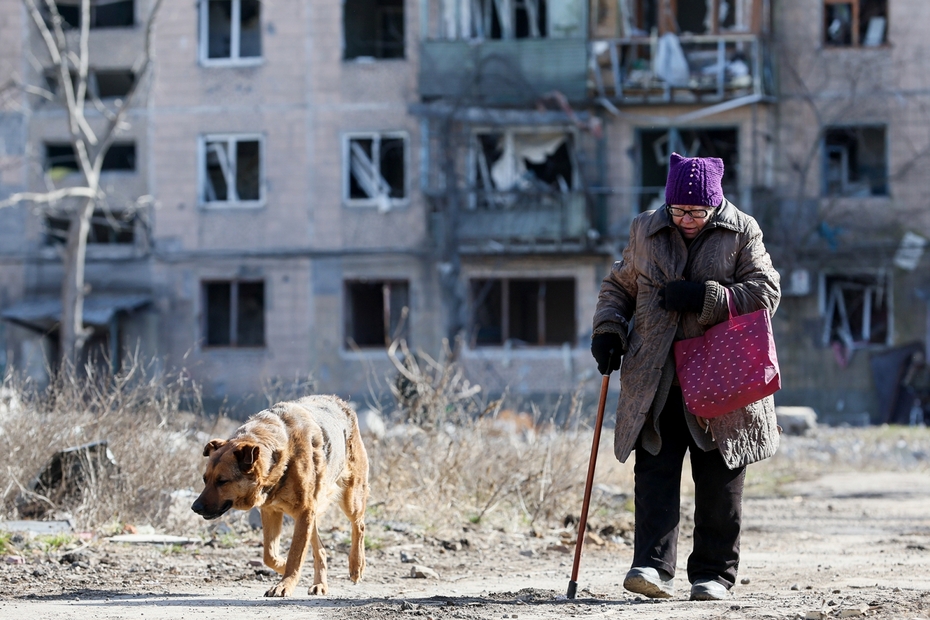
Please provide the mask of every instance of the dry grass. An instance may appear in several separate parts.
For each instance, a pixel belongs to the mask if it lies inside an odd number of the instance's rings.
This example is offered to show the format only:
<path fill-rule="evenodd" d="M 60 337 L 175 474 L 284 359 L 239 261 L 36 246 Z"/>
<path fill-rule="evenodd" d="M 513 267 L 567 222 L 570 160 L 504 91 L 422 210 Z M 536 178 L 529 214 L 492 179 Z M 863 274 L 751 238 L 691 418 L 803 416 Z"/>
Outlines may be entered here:
<path fill-rule="evenodd" d="M 558 528 L 579 514 L 593 435 L 594 395 L 583 398 L 581 389 L 569 396 L 568 416 L 555 423 L 552 413 L 521 405 L 509 397 L 486 403 L 479 387 L 469 384 L 456 364 L 405 351 L 402 343 L 391 350 L 399 372 L 381 380 L 395 397 L 392 409 L 382 412 L 389 422 L 385 436 L 365 438 L 371 462 L 371 497 L 368 516 L 372 522 L 397 522 L 433 534 L 460 532 L 463 526 L 527 532 Z M 9 457 L 0 472 L 0 519 L 72 517 L 80 528 L 99 530 L 119 529 L 124 524 L 146 524 L 175 533 L 191 533 L 207 524 L 196 519 L 176 520 L 177 513 L 189 513 L 190 496 L 170 502 L 171 493 L 200 490 L 203 444 L 213 436 L 225 437 L 237 423 L 204 415 L 199 409 L 199 392 L 182 374 L 171 376 L 150 372 L 138 362 L 116 376 L 92 376 L 80 381 L 64 374 L 44 391 L 12 376 L 2 384 L 6 399 L 0 399 L 0 450 Z M 930 469 L 930 430 L 873 427 L 862 429 L 819 429 L 807 437 L 785 437 L 778 455 L 749 469 L 746 492 L 753 494 L 777 493 L 781 485 L 825 472 L 863 469 Z M 628 530 L 632 505 L 632 462 L 620 465 L 612 455 L 612 432 L 606 427 L 602 435 L 589 520 L 594 529 Z M 118 468 L 96 467 L 73 494 L 56 494 L 53 489 L 29 487 L 58 450 L 106 440 Z M 268 402 L 276 400 L 282 390 L 309 389 L 310 381 L 269 385 Z M 609 425 L 616 396 L 611 394 L 607 419 Z M 691 492 L 686 468 L 682 492 Z"/>
<path fill-rule="evenodd" d="M 193 488 L 200 479 L 200 451 L 212 421 L 198 412 L 199 394 L 183 375 L 168 378 L 137 363 L 115 376 L 91 375 L 78 381 L 73 373 L 62 373 L 44 390 L 14 376 L 7 377 L 2 388 L 8 396 L 0 414 L 0 451 L 10 456 L 0 474 L 1 518 L 71 518 L 82 528 L 115 527 L 122 523 L 162 523 L 168 508 L 168 494 L 175 489 Z M 33 485 L 57 451 L 101 441 L 106 441 L 117 466 L 108 466 L 107 459 L 80 459 L 74 470 L 66 467 L 64 473 L 77 483 L 68 492 L 62 487 Z"/>

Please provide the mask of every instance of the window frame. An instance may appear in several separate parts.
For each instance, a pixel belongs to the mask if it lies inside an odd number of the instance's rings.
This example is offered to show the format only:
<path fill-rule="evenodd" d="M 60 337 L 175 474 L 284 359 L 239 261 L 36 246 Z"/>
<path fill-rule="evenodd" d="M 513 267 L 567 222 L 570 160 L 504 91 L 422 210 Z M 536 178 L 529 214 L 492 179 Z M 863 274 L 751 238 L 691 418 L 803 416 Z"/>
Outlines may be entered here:
<path fill-rule="evenodd" d="M 239 57 L 241 38 L 241 0 L 231 0 L 231 24 L 230 57 L 214 58 L 209 57 L 209 7 L 211 0 L 198 0 L 199 6 L 198 10 L 199 24 L 198 33 L 199 37 L 198 48 L 199 61 L 203 67 L 211 67 L 252 66 L 263 64 L 265 59 L 265 50 L 263 44 L 260 56 Z M 259 31 L 262 35 L 263 12 L 259 17 Z M 259 6 L 263 9 L 265 3 L 260 1 Z"/>
<path fill-rule="evenodd" d="M 821 44 L 823 48 L 839 50 L 850 49 L 872 49 L 890 46 L 889 38 L 890 14 L 891 7 L 886 0 L 885 4 L 885 12 L 884 16 L 885 22 L 882 42 L 876 45 L 865 45 L 862 41 L 860 35 L 860 18 L 863 0 L 821 0 Z M 828 6 L 843 5 L 851 5 L 850 27 L 850 44 L 837 44 L 829 42 L 826 35 L 826 14 Z"/>
<path fill-rule="evenodd" d="M 828 199 L 886 199 L 891 197 L 891 189 L 889 128 L 888 124 L 874 123 L 865 123 L 863 124 L 848 124 L 828 125 L 823 128 L 821 139 L 822 158 L 821 173 L 821 198 Z M 845 169 L 840 171 L 844 179 L 840 182 L 843 186 L 839 192 L 830 192 L 828 173 L 831 152 L 840 147 L 827 145 L 828 133 L 835 131 L 857 132 L 868 129 L 881 130 L 884 150 L 882 161 L 884 168 L 884 193 L 874 194 L 870 188 L 868 196 L 859 196 L 851 192 L 848 187 L 849 183 L 850 162 L 848 160 L 848 149 L 845 153 Z M 861 157 L 856 160 L 856 168 L 859 169 Z M 861 149 L 862 147 L 857 134 L 857 143 Z M 842 152 L 838 150 L 834 152 Z"/>
<path fill-rule="evenodd" d="M 342 201 L 344 206 L 352 208 L 378 208 L 385 211 L 397 207 L 404 207 L 410 204 L 410 181 L 411 177 L 410 166 L 410 143 L 409 132 L 402 130 L 391 130 L 389 131 L 356 131 L 344 133 L 342 137 Z M 386 139 L 401 139 L 403 143 L 404 176 L 403 181 L 403 197 L 399 198 L 388 197 L 388 204 L 384 205 L 378 197 L 360 198 L 351 198 L 351 191 L 351 144 L 353 140 L 362 139 L 372 139 L 372 153 L 379 153 L 381 140 Z M 379 175 L 381 170 L 379 160 Z"/>
<path fill-rule="evenodd" d="M 502 276 L 494 274 L 480 275 L 468 276 L 468 306 L 467 337 L 468 347 L 473 350 L 483 349 L 508 348 L 512 347 L 516 339 L 509 328 L 510 318 L 510 286 L 511 282 L 532 283 L 538 287 L 545 283 L 554 282 L 570 282 L 573 290 L 571 311 L 573 322 L 571 326 L 571 340 L 562 342 L 546 342 L 545 326 L 547 322 L 545 313 L 546 298 L 537 299 L 536 332 L 537 342 L 533 343 L 522 341 L 521 348 L 529 350 L 559 349 L 567 343 L 572 349 L 578 345 L 578 278 L 573 274 L 536 276 L 520 275 Z M 477 317 L 479 308 L 475 295 L 475 287 L 482 281 L 489 281 L 499 283 L 500 287 L 501 307 L 499 308 L 501 323 L 501 337 L 499 343 L 478 343 Z"/>
<path fill-rule="evenodd" d="M 397 337 L 410 342 L 410 335 L 412 296 L 412 287 L 410 278 L 398 277 L 372 278 L 354 277 L 343 279 L 342 288 L 344 298 L 343 305 L 343 327 L 342 346 L 343 350 L 351 352 L 365 352 L 382 351 L 389 347 L 394 334 L 390 333 L 392 324 L 399 326 Z M 382 311 L 387 321 L 383 326 L 385 344 L 359 344 L 355 339 L 353 328 L 355 315 L 352 305 L 351 286 L 360 284 L 369 285 L 380 285 L 384 296 L 385 292 L 390 295 L 392 286 L 401 285 L 406 286 L 406 301 L 407 315 L 394 318 L 391 313 L 392 304 L 389 296 L 385 301 L 387 302 Z"/>
<path fill-rule="evenodd" d="M 260 208 L 264 206 L 266 198 L 266 163 L 265 135 L 258 133 L 212 133 L 200 135 L 198 143 L 198 191 L 197 202 L 202 208 L 209 209 L 238 208 Z M 237 194 L 235 200 L 206 200 L 206 185 L 208 181 L 207 167 L 208 143 L 226 141 L 228 152 L 235 154 L 235 146 L 239 142 L 258 141 L 259 157 L 259 197 L 255 200 L 239 200 Z M 228 196 L 230 192 L 235 192 L 235 171 L 234 169 L 232 183 L 226 178 Z"/>
<path fill-rule="evenodd" d="M 201 311 L 200 315 L 200 337 L 201 349 L 210 350 L 262 350 L 268 348 L 267 334 L 268 288 L 266 278 L 202 278 L 200 282 Z M 262 345 L 238 345 L 238 326 L 239 316 L 238 309 L 239 299 L 238 290 L 240 284 L 257 284 L 262 283 L 262 311 L 263 315 L 262 328 Z M 209 321 L 207 288 L 208 284 L 230 284 L 230 307 L 229 344 L 208 344 Z"/>
<path fill-rule="evenodd" d="M 846 348 L 848 352 L 861 349 L 880 348 L 892 345 L 894 341 L 894 285 L 892 272 L 885 270 L 870 271 L 865 270 L 857 272 L 821 272 L 819 276 L 818 291 L 818 311 L 822 322 L 821 345 L 830 347 L 835 341 Z M 857 333 L 853 333 L 849 320 L 849 313 L 844 296 L 838 293 L 844 289 L 863 288 L 863 303 L 862 318 Z M 886 335 L 882 342 L 872 342 L 872 314 L 876 296 L 884 298 L 883 308 L 887 316 L 885 326 Z M 840 312 L 840 319 L 845 321 L 849 338 L 833 338 L 833 319 L 836 312 Z M 857 280 L 875 279 L 874 284 L 866 284 Z M 843 281 L 830 283 L 830 279 Z"/>

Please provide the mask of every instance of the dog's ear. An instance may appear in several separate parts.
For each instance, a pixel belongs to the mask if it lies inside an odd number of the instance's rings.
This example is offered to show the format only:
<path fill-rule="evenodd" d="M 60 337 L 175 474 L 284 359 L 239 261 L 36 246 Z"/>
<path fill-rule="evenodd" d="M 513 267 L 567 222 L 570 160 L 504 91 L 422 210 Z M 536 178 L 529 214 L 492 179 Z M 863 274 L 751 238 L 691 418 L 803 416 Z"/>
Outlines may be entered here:
<path fill-rule="evenodd" d="M 207 443 L 203 451 L 203 456 L 208 457 L 212 452 L 221 447 L 227 442 L 221 439 L 215 439 Z"/>
<path fill-rule="evenodd" d="M 235 453 L 240 469 L 244 473 L 249 473 L 252 469 L 259 456 L 260 446 L 255 444 L 242 444 L 236 448 Z"/>

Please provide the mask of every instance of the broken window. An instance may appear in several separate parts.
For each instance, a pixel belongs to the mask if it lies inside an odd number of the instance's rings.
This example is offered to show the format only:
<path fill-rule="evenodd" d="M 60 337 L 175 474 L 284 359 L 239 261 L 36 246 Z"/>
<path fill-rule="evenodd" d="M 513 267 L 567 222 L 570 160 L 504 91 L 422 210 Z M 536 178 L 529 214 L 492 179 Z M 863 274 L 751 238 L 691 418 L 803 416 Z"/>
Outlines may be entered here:
<path fill-rule="evenodd" d="M 345 0 L 343 4 L 344 30 L 344 59 L 369 58 L 385 59 L 405 57 L 404 0 Z"/>
<path fill-rule="evenodd" d="M 592 0 L 592 16 L 597 26 L 598 35 L 607 38 L 615 36 L 647 36 L 655 29 L 660 34 L 670 33 L 679 34 L 718 34 L 722 32 L 759 32 L 763 19 L 761 2 L 752 0 Z"/>
<path fill-rule="evenodd" d="M 505 279 L 472 279 L 471 286 L 472 321 L 470 329 L 472 346 L 487 346 L 502 345 L 507 342 L 529 346 L 557 346 L 566 343 L 574 345 L 576 341 L 575 294 L 575 280 L 567 278 L 537 279 Z"/>
<path fill-rule="evenodd" d="M 90 0 L 90 17 L 89 28 L 94 29 L 98 28 L 131 27 L 135 24 L 135 11 L 134 0 Z M 57 0 L 57 8 L 64 25 L 74 28 L 79 28 L 81 24 L 81 0 Z"/>
<path fill-rule="evenodd" d="M 203 138 L 204 164 L 201 196 L 204 203 L 256 203 L 262 199 L 262 139 L 254 135 L 220 136 L 213 135 Z"/>
<path fill-rule="evenodd" d="M 201 59 L 206 62 L 228 60 L 258 59 L 262 55 L 261 32 L 261 0 L 201 0 Z"/>
<path fill-rule="evenodd" d="M 80 170 L 76 155 L 73 146 L 67 143 L 60 144 L 48 143 L 45 147 L 45 170 L 53 175 L 60 174 L 69 174 Z M 134 143 L 114 143 L 109 148 L 104 156 L 101 171 L 136 171 L 136 148 Z"/>
<path fill-rule="evenodd" d="M 395 339 L 408 339 L 409 287 L 408 281 L 398 280 L 370 281 L 346 281 L 345 343 L 348 348 L 388 347 Z"/>
<path fill-rule="evenodd" d="M 725 196 L 731 199 L 738 192 L 738 131 L 732 128 L 710 129 L 695 129 L 672 128 L 665 130 L 643 130 L 639 132 L 639 146 L 640 184 L 639 209 L 643 211 L 659 208 L 664 204 L 669 157 L 673 151 L 687 157 L 717 157 L 723 160 L 725 168 L 722 184 Z"/>
<path fill-rule="evenodd" d="M 839 343 L 849 353 L 854 347 L 871 344 L 891 344 L 890 313 L 890 278 L 881 274 L 849 274 L 824 276 L 824 319 L 823 344 Z"/>
<path fill-rule="evenodd" d="M 825 130 L 824 143 L 824 192 L 826 196 L 861 197 L 888 195 L 888 185 L 886 132 L 884 127 L 830 127 Z"/>
<path fill-rule="evenodd" d="M 407 198 L 406 189 L 406 136 L 398 133 L 347 135 L 347 165 L 344 165 L 345 175 L 344 195 L 347 204 L 358 206 L 376 206 L 384 212 Z"/>
<path fill-rule="evenodd" d="M 441 6 L 441 20 L 442 36 L 447 39 L 509 39 L 538 38 L 550 36 L 583 36 L 583 17 L 585 9 L 585 1 L 577 0 L 554 2 L 547 0 L 443 0 Z"/>
<path fill-rule="evenodd" d="M 572 192 L 578 185 L 577 170 L 571 133 L 563 131 L 506 130 L 502 131 L 476 133 L 473 148 L 472 172 L 479 197 L 477 207 L 499 207 L 508 205 L 513 201 L 515 192 L 542 194 L 557 193 L 562 194 Z"/>
<path fill-rule="evenodd" d="M 824 32 L 824 43 L 829 46 L 878 46 L 886 43 L 887 12 L 888 12 L 887 0 L 823 0 Z"/>
<path fill-rule="evenodd" d="M 206 346 L 243 347 L 264 347 L 265 302 L 264 281 L 248 281 L 232 280 L 230 281 L 208 281 L 203 283 L 203 299 L 204 303 L 203 322 L 203 330 Z"/>
<path fill-rule="evenodd" d="M 87 240 L 91 244 L 110 245 L 133 244 L 135 240 L 135 226 L 137 219 L 135 213 L 115 212 L 100 210 L 95 210 L 93 214 Z M 54 214 L 48 214 L 45 218 L 45 226 L 44 233 L 46 245 L 61 245 L 65 243 L 70 225 L 70 218 L 62 215 Z"/>

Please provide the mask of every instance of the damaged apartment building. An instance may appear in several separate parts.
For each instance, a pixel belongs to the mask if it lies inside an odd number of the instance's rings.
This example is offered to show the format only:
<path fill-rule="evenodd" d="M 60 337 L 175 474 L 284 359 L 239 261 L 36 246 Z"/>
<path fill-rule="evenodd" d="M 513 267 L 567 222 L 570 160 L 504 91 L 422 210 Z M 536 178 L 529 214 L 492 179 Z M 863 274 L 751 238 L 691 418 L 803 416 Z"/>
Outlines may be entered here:
<path fill-rule="evenodd" d="M 662 206 L 669 152 L 723 158 L 725 193 L 760 220 L 786 292 L 775 322 L 784 378 L 779 404 L 812 406 L 829 419 L 883 421 L 907 404 L 898 392 L 883 390 L 908 353 L 925 345 L 928 321 L 921 241 L 930 233 L 920 190 L 920 160 L 929 152 L 919 59 L 924 42 L 913 26 L 929 11 L 917 0 L 323 0 L 294 5 L 253 0 L 198 0 L 192 3 L 164 2 L 155 33 L 156 63 L 103 170 L 107 198 L 93 222 L 87 266 L 89 288 L 85 321 L 112 366 L 138 351 L 201 382 L 208 405 L 254 403 L 269 385 L 310 378 L 317 389 L 365 401 L 396 372 L 385 350 L 395 338 L 436 359 L 449 342 L 469 381 L 490 396 L 552 397 L 596 389 L 596 370 L 588 350 L 591 319 L 601 278 L 623 250 L 630 221 L 641 211 Z M 58 244 L 67 224 L 61 213 L 19 205 L 0 210 L 0 311 L 9 364 L 39 375 L 54 353 L 61 272 Z M 5 136 L 0 198 L 66 181 L 76 168 L 62 106 L 24 91 L 16 99 L 21 149 Z M 92 0 L 90 90 L 99 102 L 114 101 L 130 84 L 151 0 Z M 46 58 L 20 3 L 0 6 L 0 54 L 0 82 L 15 76 L 48 86 Z M 74 27 L 76 0 L 60 0 L 61 16 Z"/>

